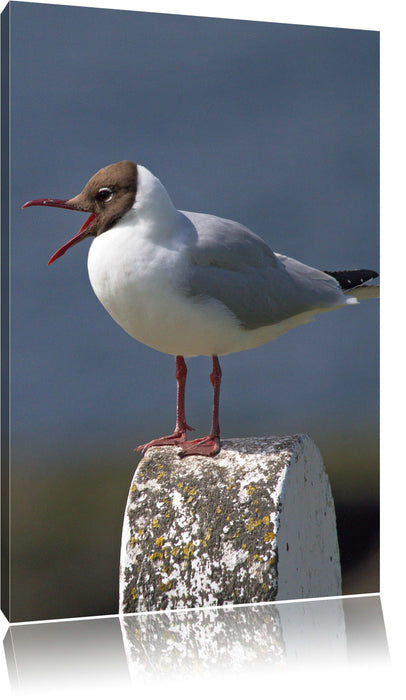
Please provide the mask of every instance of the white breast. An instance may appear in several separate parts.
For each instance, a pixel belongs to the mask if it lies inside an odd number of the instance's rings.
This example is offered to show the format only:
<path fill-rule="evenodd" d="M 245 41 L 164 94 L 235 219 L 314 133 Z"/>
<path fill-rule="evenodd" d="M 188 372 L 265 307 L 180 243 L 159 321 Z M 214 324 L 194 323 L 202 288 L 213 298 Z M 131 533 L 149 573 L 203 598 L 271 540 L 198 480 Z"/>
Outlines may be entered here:
<path fill-rule="evenodd" d="M 91 285 L 97 297 L 116 322 L 129 334 L 141 342 L 160 351 L 174 355 L 180 354 L 185 356 L 223 354 L 240 349 L 241 340 L 246 338 L 247 333 L 240 329 L 232 313 L 216 300 L 194 301 L 182 295 L 180 285 L 186 262 L 182 251 L 156 244 L 141 236 L 136 237 L 133 222 L 126 217 L 119 225 L 97 237 L 90 247 L 88 258 L 88 269 Z"/>

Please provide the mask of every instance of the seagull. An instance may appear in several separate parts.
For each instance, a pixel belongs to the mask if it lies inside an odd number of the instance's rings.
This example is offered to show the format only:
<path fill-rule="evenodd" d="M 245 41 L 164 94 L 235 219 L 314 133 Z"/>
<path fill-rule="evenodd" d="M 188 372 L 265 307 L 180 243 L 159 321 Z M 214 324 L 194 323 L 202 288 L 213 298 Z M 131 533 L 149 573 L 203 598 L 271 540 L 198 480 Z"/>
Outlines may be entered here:
<path fill-rule="evenodd" d="M 181 446 L 180 457 L 193 455 L 214 456 L 220 451 L 219 400 L 222 373 L 218 357 L 228 354 L 251 349 L 266 343 L 298 325 L 310 321 L 316 314 L 354 304 L 361 299 L 379 297 L 379 286 L 366 284 L 379 274 L 367 269 L 331 271 L 321 271 L 289 257 L 276 253 L 257 235 L 240 223 L 209 214 L 181 211 L 175 207 L 162 183 L 144 166 L 125 160 L 106 166 L 93 175 L 79 194 L 71 199 L 34 199 L 24 204 L 23 208 L 38 205 L 83 211 L 90 214 L 77 234 L 55 252 L 48 265 L 60 257 L 70 248 L 86 238 L 93 238 L 88 255 L 88 272 L 92 288 L 101 303 L 112 317 L 128 334 L 151 348 L 175 356 L 177 390 L 176 423 L 172 434 L 152 440 L 136 448 L 144 454 L 151 447 L 167 445 Z M 185 420 L 185 391 L 187 368 L 184 357 L 202 356 L 212 357 L 211 383 L 213 388 L 212 428 L 206 437 L 188 440 L 187 431 L 193 430 Z"/>

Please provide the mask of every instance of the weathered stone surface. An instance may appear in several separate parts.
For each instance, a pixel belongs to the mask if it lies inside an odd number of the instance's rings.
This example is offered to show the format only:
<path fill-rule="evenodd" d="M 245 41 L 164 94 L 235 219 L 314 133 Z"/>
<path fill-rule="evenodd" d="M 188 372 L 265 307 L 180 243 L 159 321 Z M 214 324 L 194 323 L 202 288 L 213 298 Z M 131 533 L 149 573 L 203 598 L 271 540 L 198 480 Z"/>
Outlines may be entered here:
<path fill-rule="evenodd" d="M 340 594 L 340 572 L 334 510 L 329 484 L 319 451 L 309 437 L 303 436 L 240 438 L 223 441 L 221 453 L 214 458 L 196 457 L 179 460 L 176 447 L 151 448 L 138 465 L 130 489 L 124 521 L 121 558 L 120 587 L 120 613 L 215 605 L 262 602 L 283 599 Z"/>

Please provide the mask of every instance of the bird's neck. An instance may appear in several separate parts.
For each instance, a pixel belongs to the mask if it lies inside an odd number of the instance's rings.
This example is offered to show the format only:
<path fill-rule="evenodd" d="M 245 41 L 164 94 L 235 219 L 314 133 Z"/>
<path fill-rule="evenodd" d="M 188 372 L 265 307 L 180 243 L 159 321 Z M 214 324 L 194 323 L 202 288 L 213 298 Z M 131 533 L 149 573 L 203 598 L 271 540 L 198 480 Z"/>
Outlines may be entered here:
<path fill-rule="evenodd" d="M 181 214 L 174 206 L 166 190 L 160 181 L 151 172 L 141 165 L 137 165 L 138 173 L 137 188 L 137 192 L 133 209 L 134 209 L 138 223 L 148 232 L 148 236 L 152 238 L 156 237 L 161 238 L 171 237 L 172 233 L 176 228 Z"/>

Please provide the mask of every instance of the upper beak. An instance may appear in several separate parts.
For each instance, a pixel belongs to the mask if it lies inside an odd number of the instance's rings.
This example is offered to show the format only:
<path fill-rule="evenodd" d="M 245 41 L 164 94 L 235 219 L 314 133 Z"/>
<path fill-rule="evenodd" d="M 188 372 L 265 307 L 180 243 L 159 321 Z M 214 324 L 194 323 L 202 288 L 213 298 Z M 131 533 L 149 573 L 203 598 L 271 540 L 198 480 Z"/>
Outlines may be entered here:
<path fill-rule="evenodd" d="M 71 247 L 85 238 L 88 234 L 88 230 L 90 226 L 96 218 L 96 214 L 92 212 L 88 218 L 82 226 L 77 234 L 54 253 L 48 262 L 48 265 L 61 256 Z M 26 202 L 22 207 L 23 209 L 32 206 L 46 206 L 69 209 L 78 211 L 85 211 L 70 200 L 54 199 L 36 199 Z"/>

